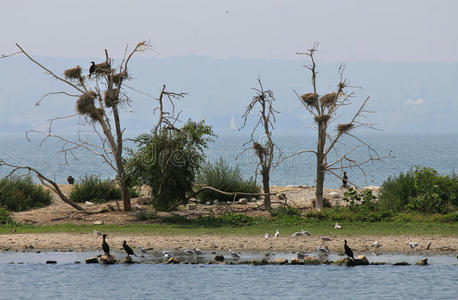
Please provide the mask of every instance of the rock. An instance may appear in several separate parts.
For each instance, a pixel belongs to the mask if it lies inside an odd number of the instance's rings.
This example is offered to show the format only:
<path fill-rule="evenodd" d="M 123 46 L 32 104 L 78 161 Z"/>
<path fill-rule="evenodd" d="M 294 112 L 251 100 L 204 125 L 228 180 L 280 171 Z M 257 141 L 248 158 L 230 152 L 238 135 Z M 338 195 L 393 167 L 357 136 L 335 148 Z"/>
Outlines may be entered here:
<path fill-rule="evenodd" d="M 246 198 L 243 198 L 239 199 L 238 203 L 241 204 L 247 204 L 248 203 L 248 199 Z"/>
<path fill-rule="evenodd" d="M 101 220 L 97 220 L 99 221 L 94 221 L 93 224 L 96 225 L 102 225 L 103 223 L 103 221 Z"/>
<path fill-rule="evenodd" d="M 196 204 L 188 204 L 187 207 L 188 210 L 196 210 L 197 206 Z"/>
<path fill-rule="evenodd" d="M 262 200 L 262 202 L 265 198 L 265 196 L 260 196 L 259 195 L 258 200 Z"/>
<path fill-rule="evenodd" d="M 97 263 L 99 263 L 98 257 L 93 257 L 91 258 L 87 258 L 85 261 L 86 264 Z"/>
<path fill-rule="evenodd" d="M 225 259 L 223 255 L 216 255 L 214 258 L 215 261 L 219 262 L 223 262 Z"/>
<path fill-rule="evenodd" d="M 177 264 L 179 263 L 178 259 L 172 256 L 172 257 L 169 258 L 167 262 L 167 264 Z"/>
<path fill-rule="evenodd" d="M 422 259 L 415 264 L 416 265 L 418 265 L 423 266 L 428 265 L 428 259 L 426 258 L 424 259 Z"/>
<path fill-rule="evenodd" d="M 215 199 L 213 202 L 213 204 L 218 205 L 219 204 L 219 200 Z"/>
<path fill-rule="evenodd" d="M 116 263 L 116 259 L 114 255 L 102 255 L 100 258 L 99 262 L 102 264 L 114 264 Z"/>
<path fill-rule="evenodd" d="M 211 202 L 210 201 L 206 201 L 205 204 L 206 205 L 211 205 Z"/>
<path fill-rule="evenodd" d="M 354 260 L 357 262 L 361 264 L 362 265 L 369 265 L 369 262 L 366 256 L 364 255 L 360 255 Z"/>
<path fill-rule="evenodd" d="M 405 262 L 397 262 L 399 263 L 394 263 L 393 266 L 406 266 L 411 265 L 409 263 Z"/>
<path fill-rule="evenodd" d="M 388 263 L 384 262 L 371 262 L 370 265 L 385 265 Z"/>
<path fill-rule="evenodd" d="M 338 266 L 346 265 L 347 263 L 348 258 L 341 258 L 339 259 L 332 264 L 336 265 L 340 265 Z"/>
<path fill-rule="evenodd" d="M 80 264 L 82 262 L 78 261 L 74 261 L 74 264 Z"/>
<path fill-rule="evenodd" d="M 53 260 L 48 260 L 47 259 L 46 264 L 57 264 L 57 261 Z"/>
<path fill-rule="evenodd" d="M 94 203 L 89 201 L 85 201 L 85 203 L 84 204 L 88 206 L 91 206 L 96 204 Z"/>
<path fill-rule="evenodd" d="M 298 257 L 294 257 L 290 259 L 290 260 L 291 265 L 304 265 L 304 260 L 302 259 L 296 258 Z"/>
<path fill-rule="evenodd" d="M 329 196 L 334 199 L 339 198 L 342 196 L 337 192 L 332 191 L 332 192 L 329 193 Z"/>
<path fill-rule="evenodd" d="M 131 257 L 129 256 L 128 256 L 124 258 L 118 263 L 130 264 L 134 263 Z"/>
<path fill-rule="evenodd" d="M 273 261 L 273 264 L 279 265 L 283 265 L 288 263 L 288 260 L 287 259 L 277 258 Z"/>
<path fill-rule="evenodd" d="M 252 198 L 251 197 L 250 202 L 255 203 L 257 202 L 257 199 L 256 198 Z"/>
<path fill-rule="evenodd" d="M 319 265 L 321 264 L 320 260 L 314 257 L 304 257 L 304 265 Z"/>

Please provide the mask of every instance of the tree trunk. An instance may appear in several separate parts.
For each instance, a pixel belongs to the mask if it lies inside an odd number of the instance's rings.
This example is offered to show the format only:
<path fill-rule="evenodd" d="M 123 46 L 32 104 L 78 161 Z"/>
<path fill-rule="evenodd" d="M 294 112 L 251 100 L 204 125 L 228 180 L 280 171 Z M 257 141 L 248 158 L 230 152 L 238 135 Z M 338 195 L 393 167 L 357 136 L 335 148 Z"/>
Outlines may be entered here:
<path fill-rule="evenodd" d="M 125 179 L 123 179 L 120 181 L 120 185 L 122 194 L 122 198 L 124 210 L 125 212 L 130 211 L 132 210 L 131 205 L 130 198 L 128 192 L 128 187 L 126 181 L 125 183 Z"/>
<path fill-rule="evenodd" d="M 272 209 L 271 205 L 270 192 L 270 187 L 269 180 L 270 182 L 269 175 L 269 170 L 267 169 L 268 168 L 262 167 L 262 172 L 261 170 L 263 186 L 265 196 L 264 201 L 264 205 L 266 210 L 271 211 Z"/>
<path fill-rule="evenodd" d="M 318 132 L 317 155 L 317 160 L 316 183 L 316 197 L 315 208 L 320 211 L 323 207 L 323 189 L 325 177 L 325 154 L 324 156 L 326 137 L 326 125 L 327 125 L 325 120 L 319 120 L 318 125 Z"/>

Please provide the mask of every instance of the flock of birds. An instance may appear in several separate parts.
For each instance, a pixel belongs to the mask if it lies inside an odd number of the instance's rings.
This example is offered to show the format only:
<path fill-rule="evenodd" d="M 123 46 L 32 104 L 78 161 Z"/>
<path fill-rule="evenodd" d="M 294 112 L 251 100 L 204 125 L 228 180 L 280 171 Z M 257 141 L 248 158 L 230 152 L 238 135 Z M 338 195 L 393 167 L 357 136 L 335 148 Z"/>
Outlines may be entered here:
<path fill-rule="evenodd" d="M 322 243 L 316 249 L 320 256 L 325 256 L 329 255 L 330 251 L 327 245 L 324 245 L 325 242 L 332 241 L 332 239 L 325 236 L 321 236 Z M 107 234 L 104 234 L 95 230 L 94 229 L 94 233 L 102 236 L 102 248 L 105 255 L 110 256 L 110 248 L 106 240 Z M 190 256 L 199 256 L 205 253 L 204 251 L 197 248 L 191 249 L 184 249 L 183 253 Z M 352 249 L 348 245 L 347 240 L 344 240 L 344 252 L 350 260 L 355 260 L 354 255 Z M 130 255 L 137 256 L 129 245 L 124 240 L 122 245 L 128 257 L 130 257 Z M 291 234 L 291 237 L 311 236 L 310 232 L 303 230 Z M 164 258 L 168 259 L 174 256 L 174 253 L 172 251 L 164 250 L 162 253 Z M 234 259 L 240 259 L 242 255 L 229 249 L 230 256 Z M 418 243 L 411 241 L 409 241 L 407 245 L 413 249 L 417 247 Z M 380 248 L 383 245 L 378 241 L 376 241 L 371 245 L 376 249 Z M 297 252 L 297 258 L 303 259 L 308 255 L 301 252 Z M 276 240 L 280 237 L 280 233 L 278 228 L 273 235 Z M 142 257 L 148 251 L 140 246 L 138 249 L 142 253 Z M 268 233 L 265 233 L 264 238 L 267 240 L 272 236 Z M 343 228 L 337 222 L 334 228 Z"/>

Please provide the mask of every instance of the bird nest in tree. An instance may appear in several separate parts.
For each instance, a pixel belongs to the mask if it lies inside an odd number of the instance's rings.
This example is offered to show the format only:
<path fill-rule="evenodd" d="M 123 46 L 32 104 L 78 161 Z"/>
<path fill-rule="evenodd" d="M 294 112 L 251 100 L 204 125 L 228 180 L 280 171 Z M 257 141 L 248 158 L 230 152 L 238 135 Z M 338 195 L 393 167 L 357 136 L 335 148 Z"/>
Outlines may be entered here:
<path fill-rule="evenodd" d="M 87 115 L 94 121 L 100 121 L 102 118 L 104 111 L 102 108 L 95 108 L 95 109 Z"/>
<path fill-rule="evenodd" d="M 109 63 L 103 62 L 105 63 L 100 63 L 95 65 L 94 72 L 97 75 L 106 75 L 111 73 L 111 66 Z"/>
<path fill-rule="evenodd" d="M 81 77 L 81 72 L 82 70 L 80 66 L 77 66 L 77 67 L 65 70 L 64 73 L 65 78 L 68 79 L 80 79 Z"/>
<path fill-rule="evenodd" d="M 321 97 L 320 100 L 321 104 L 325 105 L 326 106 L 330 106 L 334 105 L 337 101 L 337 93 L 330 93 Z"/>
<path fill-rule="evenodd" d="M 266 154 L 266 149 L 259 144 L 260 143 L 254 142 L 253 145 L 254 150 L 255 150 L 257 155 L 259 156 L 257 157 L 261 157 Z"/>
<path fill-rule="evenodd" d="M 81 95 L 77 101 L 77 109 L 78 113 L 85 115 L 89 115 L 89 114 L 94 112 L 96 109 L 94 102 L 94 101 L 97 96 L 96 92 L 91 91 L 82 95 Z"/>
<path fill-rule="evenodd" d="M 124 79 L 128 78 L 128 75 L 126 71 L 119 73 L 113 75 L 112 77 L 113 83 L 119 86 L 122 82 Z"/>
<path fill-rule="evenodd" d="M 330 115 L 322 115 L 318 116 L 315 116 L 315 122 L 319 123 L 322 122 L 326 122 L 330 119 Z"/>
<path fill-rule="evenodd" d="M 342 132 L 346 132 L 350 130 L 354 127 L 353 123 L 350 123 L 346 124 L 338 124 L 337 128 L 339 132 L 344 133 Z"/>
<path fill-rule="evenodd" d="M 107 107 L 111 107 L 119 102 L 119 90 L 117 89 L 107 89 L 104 94 L 104 102 Z"/>
<path fill-rule="evenodd" d="M 315 93 L 307 93 L 302 95 L 301 98 L 304 103 L 309 106 L 316 106 L 318 99 L 318 95 Z"/>

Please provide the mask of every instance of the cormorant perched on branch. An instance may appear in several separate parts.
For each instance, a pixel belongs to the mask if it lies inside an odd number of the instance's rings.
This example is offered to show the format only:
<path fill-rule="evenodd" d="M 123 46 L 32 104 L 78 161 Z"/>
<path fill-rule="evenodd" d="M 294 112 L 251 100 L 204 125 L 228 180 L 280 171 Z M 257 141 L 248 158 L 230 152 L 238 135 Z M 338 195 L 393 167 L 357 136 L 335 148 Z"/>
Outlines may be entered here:
<path fill-rule="evenodd" d="M 74 184 L 75 180 L 72 176 L 68 176 L 67 179 L 68 183 L 70 184 Z"/>
<path fill-rule="evenodd" d="M 94 72 L 95 70 L 95 62 L 93 61 L 91 61 L 91 65 L 89 71 L 89 79 Z"/>
<path fill-rule="evenodd" d="M 126 252 L 128 256 L 132 255 L 136 256 L 132 249 L 129 245 L 127 245 L 126 241 L 123 241 L 123 247 Z"/>
<path fill-rule="evenodd" d="M 347 186 L 348 181 L 348 177 L 346 172 L 344 172 L 342 180 L 342 187 L 346 188 Z"/>
<path fill-rule="evenodd" d="M 344 246 L 345 254 L 354 261 L 354 257 L 353 252 L 349 246 L 348 247 L 347 242 L 348 241 L 344 240 L 344 244 L 345 242 Z"/>
<path fill-rule="evenodd" d="M 109 256 L 110 255 L 109 250 L 110 252 L 110 248 L 109 246 L 106 242 L 105 239 L 107 235 L 108 234 L 103 234 L 103 237 L 102 248 L 105 254 L 105 255 Z"/>

